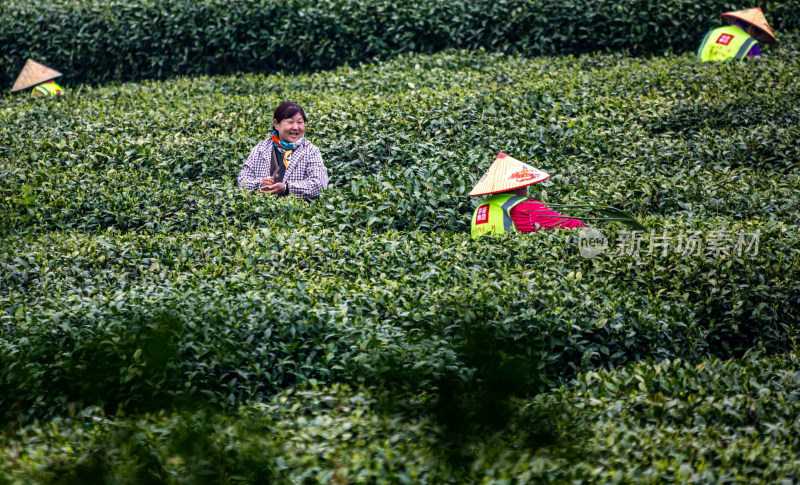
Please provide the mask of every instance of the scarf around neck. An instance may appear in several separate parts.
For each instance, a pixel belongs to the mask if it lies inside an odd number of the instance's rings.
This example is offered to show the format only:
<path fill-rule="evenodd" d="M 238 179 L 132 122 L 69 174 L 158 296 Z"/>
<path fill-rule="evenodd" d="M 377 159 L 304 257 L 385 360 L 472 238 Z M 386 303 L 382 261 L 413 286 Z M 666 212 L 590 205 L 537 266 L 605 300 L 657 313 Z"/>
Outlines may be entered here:
<path fill-rule="evenodd" d="M 290 158 L 295 149 L 301 147 L 305 142 L 305 138 L 303 137 L 295 143 L 292 143 L 280 140 L 277 130 L 273 130 L 271 137 L 272 139 L 272 143 L 278 159 L 282 162 L 282 166 L 280 169 L 281 173 L 281 177 L 283 177 L 285 170 L 290 166 Z"/>
<path fill-rule="evenodd" d="M 271 137 L 274 147 L 282 153 L 287 150 L 293 150 L 297 148 L 302 145 L 304 141 L 304 137 L 301 137 L 301 139 L 294 143 L 292 143 L 280 140 L 278 134 L 277 130 L 273 130 Z"/>

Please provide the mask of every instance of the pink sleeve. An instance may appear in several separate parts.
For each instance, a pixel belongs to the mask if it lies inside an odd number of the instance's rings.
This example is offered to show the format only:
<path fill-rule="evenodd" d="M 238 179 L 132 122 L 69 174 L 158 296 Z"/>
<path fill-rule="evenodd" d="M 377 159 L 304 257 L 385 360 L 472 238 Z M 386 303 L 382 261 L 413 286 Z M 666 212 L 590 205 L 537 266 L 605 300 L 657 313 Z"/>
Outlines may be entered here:
<path fill-rule="evenodd" d="M 523 233 L 537 231 L 543 228 L 549 230 L 551 230 L 557 227 L 571 229 L 586 226 L 582 221 L 568 218 L 556 212 L 551 210 L 544 204 L 534 199 L 530 199 L 517 205 L 509 212 L 518 230 Z"/>

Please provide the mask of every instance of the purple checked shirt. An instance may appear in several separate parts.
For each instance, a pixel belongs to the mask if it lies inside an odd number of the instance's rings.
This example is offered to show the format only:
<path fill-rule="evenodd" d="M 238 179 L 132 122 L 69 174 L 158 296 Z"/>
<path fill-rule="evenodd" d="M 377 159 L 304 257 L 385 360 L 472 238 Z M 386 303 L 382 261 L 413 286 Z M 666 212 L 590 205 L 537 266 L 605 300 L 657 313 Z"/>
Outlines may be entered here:
<path fill-rule="evenodd" d="M 261 178 L 273 176 L 275 181 L 287 183 L 289 193 L 301 199 L 318 199 L 321 191 L 328 187 L 328 173 L 318 148 L 305 138 L 295 143 L 295 148 L 289 159 L 289 166 L 286 170 L 284 180 L 280 179 L 275 151 L 271 139 L 262 140 L 253 148 L 238 177 L 238 184 L 240 188 L 252 191 L 260 188 Z"/>

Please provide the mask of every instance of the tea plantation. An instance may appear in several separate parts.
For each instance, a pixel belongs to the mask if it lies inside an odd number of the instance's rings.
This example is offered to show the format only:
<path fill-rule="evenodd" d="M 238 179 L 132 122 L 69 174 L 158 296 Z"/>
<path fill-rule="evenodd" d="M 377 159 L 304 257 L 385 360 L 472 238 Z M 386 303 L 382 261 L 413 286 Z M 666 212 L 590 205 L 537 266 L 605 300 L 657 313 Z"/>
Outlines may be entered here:
<path fill-rule="evenodd" d="M 698 65 L 692 52 L 636 57 L 625 51 L 535 58 L 484 49 L 399 54 L 375 63 L 352 62 L 321 72 L 182 77 L 96 85 L 72 83 L 62 98 L 44 100 L 4 93 L 0 99 L 0 483 L 388 483 L 693 482 L 791 483 L 800 480 L 800 235 L 797 215 L 800 208 L 800 36 L 784 31 L 762 60 Z M 592 222 L 609 240 L 608 251 L 593 259 L 581 257 L 577 232 L 557 231 L 514 237 L 469 238 L 469 219 L 478 203 L 466 195 L 500 150 L 554 174 L 532 194 L 553 204 L 608 204 L 633 214 L 646 228 L 637 252 L 624 225 Z M 273 109 L 288 98 L 304 106 L 309 117 L 306 136 L 322 149 L 332 186 L 313 204 L 240 192 L 234 183 L 251 147 L 270 134 Z"/>

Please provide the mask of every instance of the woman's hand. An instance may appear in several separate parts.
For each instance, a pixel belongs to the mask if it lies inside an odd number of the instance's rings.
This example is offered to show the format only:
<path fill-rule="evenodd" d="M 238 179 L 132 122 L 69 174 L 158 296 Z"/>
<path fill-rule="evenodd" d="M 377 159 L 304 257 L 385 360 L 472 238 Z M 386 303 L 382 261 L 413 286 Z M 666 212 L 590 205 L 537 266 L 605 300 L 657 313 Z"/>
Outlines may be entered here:
<path fill-rule="evenodd" d="M 263 194 L 268 192 L 269 187 L 274 184 L 274 180 L 272 176 L 268 177 L 262 177 L 259 192 Z"/>
<path fill-rule="evenodd" d="M 268 193 L 276 195 L 280 195 L 284 193 L 286 189 L 286 185 L 283 183 L 278 182 L 267 187 Z"/>

